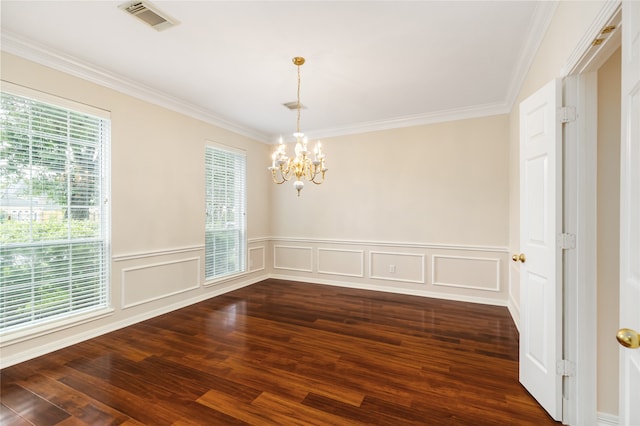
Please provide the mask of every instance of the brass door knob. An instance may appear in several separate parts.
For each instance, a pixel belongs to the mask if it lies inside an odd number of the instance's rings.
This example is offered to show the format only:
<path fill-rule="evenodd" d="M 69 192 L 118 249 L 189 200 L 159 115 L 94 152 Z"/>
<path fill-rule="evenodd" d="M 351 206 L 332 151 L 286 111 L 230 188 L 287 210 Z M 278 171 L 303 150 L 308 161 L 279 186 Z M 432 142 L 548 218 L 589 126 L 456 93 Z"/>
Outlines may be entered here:
<path fill-rule="evenodd" d="M 525 263 L 526 261 L 526 257 L 524 253 L 519 253 L 521 254 L 515 254 L 512 256 L 512 260 L 515 262 L 521 261 L 519 262 Z"/>
<path fill-rule="evenodd" d="M 616 338 L 621 345 L 627 348 L 636 349 L 640 347 L 640 335 L 636 331 L 627 328 L 623 328 L 618 331 L 616 335 Z"/>

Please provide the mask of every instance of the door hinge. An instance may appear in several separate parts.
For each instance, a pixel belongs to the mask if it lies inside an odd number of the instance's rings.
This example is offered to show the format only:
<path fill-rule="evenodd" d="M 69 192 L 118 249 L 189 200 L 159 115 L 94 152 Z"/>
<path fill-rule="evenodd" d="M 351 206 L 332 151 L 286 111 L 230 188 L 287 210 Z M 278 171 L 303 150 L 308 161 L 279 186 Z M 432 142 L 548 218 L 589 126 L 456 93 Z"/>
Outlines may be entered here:
<path fill-rule="evenodd" d="M 575 121 L 577 116 L 576 109 L 575 107 L 571 106 L 560 107 L 560 115 L 561 123 L 567 123 Z"/>
<path fill-rule="evenodd" d="M 557 247 L 561 249 L 575 249 L 576 245 L 576 235 L 574 234 L 565 233 L 561 233 L 557 235 Z"/>
<path fill-rule="evenodd" d="M 567 360 L 561 360 L 557 362 L 556 367 L 556 374 L 562 376 L 574 376 L 575 374 L 575 364 Z"/>

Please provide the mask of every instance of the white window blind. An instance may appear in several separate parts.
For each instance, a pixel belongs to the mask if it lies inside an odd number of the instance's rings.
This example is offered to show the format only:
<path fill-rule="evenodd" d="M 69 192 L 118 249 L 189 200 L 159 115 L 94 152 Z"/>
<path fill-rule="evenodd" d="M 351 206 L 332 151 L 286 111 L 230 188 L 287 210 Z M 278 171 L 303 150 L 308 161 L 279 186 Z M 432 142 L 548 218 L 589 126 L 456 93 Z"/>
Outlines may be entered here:
<path fill-rule="evenodd" d="M 90 108 L 68 109 L 69 101 L 61 100 L 64 107 L 33 98 L 11 93 L 4 88 L 1 94 L 0 129 L 0 332 L 6 333 L 108 307 L 108 258 L 106 154 L 110 135 L 110 122 L 107 118 L 86 113 Z"/>
<path fill-rule="evenodd" d="M 246 217 L 245 213 L 246 199 L 246 157 L 244 153 L 207 145 L 205 154 L 206 168 L 206 219 L 205 242 L 205 279 L 215 279 L 245 271 L 246 243 Z"/>

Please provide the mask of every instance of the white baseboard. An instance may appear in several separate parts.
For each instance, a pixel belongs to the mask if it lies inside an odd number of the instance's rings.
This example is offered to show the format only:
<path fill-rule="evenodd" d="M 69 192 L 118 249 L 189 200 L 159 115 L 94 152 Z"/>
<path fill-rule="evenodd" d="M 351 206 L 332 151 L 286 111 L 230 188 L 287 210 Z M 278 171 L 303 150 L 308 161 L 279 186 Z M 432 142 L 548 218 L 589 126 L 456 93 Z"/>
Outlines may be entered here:
<path fill-rule="evenodd" d="M 598 426 L 615 426 L 619 425 L 619 420 L 618 416 L 607 413 L 598 412 L 597 415 Z"/>
<path fill-rule="evenodd" d="M 518 330 L 519 332 L 520 330 L 519 325 L 520 313 L 519 308 L 509 293 L 508 303 L 507 301 L 507 306 L 515 325 Z"/>
<path fill-rule="evenodd" d="M 304 282 L 350 288 L 385 292 L 390 293 L 419 296 L 447 300 L 475 303 L 496 306 L 506 306 L 506 302 L 500 300 L 468 296 L 455 295 L 437 292 L 424 291 L 401 288 L 391 288 L 387 286 L 378 286 L 371 284 L 364 284 L 341 281 L 326 280 L 310 277 L 298 277 L 285 275 L 271 274 L 269 278 L 291 281 L 295 281 Z"/>

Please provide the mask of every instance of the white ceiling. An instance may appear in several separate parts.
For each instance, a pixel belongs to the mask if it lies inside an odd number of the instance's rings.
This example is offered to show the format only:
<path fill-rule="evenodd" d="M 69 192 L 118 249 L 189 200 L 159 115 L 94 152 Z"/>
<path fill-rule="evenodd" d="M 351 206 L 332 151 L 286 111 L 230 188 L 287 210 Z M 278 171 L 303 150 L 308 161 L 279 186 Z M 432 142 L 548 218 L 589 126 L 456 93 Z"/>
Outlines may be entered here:
<path fill-rule="evenodd" d="M 290 60 L 295 56 L 304 56 L 307 61 L 302 67 L 301 101 L 307 108 L 302 111 L 301 130 L 313 138 L 508 112 L 555 7 L 555 2 L 521 1 L 155 1 L 151 4 L 181 23 L 160 33 L 117 8 L 124 1 L 1 1 L 2 49 L 192 115 L 266 142 L 274 142 L 280 134 L 286 137 L 295 130 L 295 113 L 281 104 L 296 100 L 296 68 Z"/>

